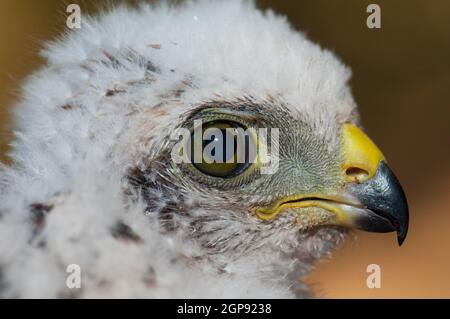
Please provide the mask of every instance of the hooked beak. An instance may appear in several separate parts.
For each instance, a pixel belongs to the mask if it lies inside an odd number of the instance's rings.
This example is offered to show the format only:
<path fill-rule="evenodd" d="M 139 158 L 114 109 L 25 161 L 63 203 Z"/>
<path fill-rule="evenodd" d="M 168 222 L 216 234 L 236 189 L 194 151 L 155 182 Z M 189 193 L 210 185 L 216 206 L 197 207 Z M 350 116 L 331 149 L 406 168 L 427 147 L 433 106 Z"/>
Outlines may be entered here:
<path fill-rule="evenodd" d="M 387 232 L 396 231 L 399 245 L 403 243 L 407 235 L 409 218 L 408 207 L 406 198 L 402 188 L 396 177 L 390 168 L 389 168 L 383 160 L 379 165 L 374 177 L 364 183 L 347 185 L 346 194 L 357 200 L 353 201 L 360 207 L 349 206 L 346 211 L 349 218 L 353 226 L 362 230 L 374 232 Z"/>
<path fill-rule="evenodd" d="M 396 231 L 399 245 L 403 244 L 408 231 L 409 215 L 407 201 L 401 185 L 392 171 L 387 165 L 381 152 L 365 133 L 352 124 L 344 124 L 342 136 L 342 146 L 343 160 L 342 169 L 346 182 L 339 194 L 315 194 L 290 196 L 279 201 L 271 207 L 264 207 L 257 210 L 258 217 L 264 220 L 271 219 L 284 209 L 291 208 L 319 207 L 333 213 L 337 217 L 328 224 L 352 227 L 371 232 L 387 232 Z"/>

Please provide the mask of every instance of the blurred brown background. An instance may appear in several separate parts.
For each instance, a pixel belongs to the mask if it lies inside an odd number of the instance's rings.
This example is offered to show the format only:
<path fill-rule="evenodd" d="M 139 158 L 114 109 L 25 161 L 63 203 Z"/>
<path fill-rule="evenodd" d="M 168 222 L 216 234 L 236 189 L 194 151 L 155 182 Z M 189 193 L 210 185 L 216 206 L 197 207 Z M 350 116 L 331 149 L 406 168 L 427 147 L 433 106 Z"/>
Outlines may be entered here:
<path fill-rule="evenodd" d="M 356 233 L 357 240 L 350 239 L 342 250 L 335 253 L 333 258 L 320 264 L 308 279 L 320 297 L 370 297 L 413 297 L 450 298 L 450 37 L 450 1 L 442 0 L 388 1 L 338 0 L 279 1 L 263 0 L 258 2 L 262 8 L 271 8 L 287 16 L 295 28 L 305 31 L 312 40 L 335 52 L 353 69 L 352 88 L 367 130 L 383 151 L 402 183 L 409 199 L 411 220 L 409 237 L 401 248 L 397 247 L 394 234 L 380 234 Z M 10 137 L 12 103 L 17 100 L 19 86 L 24 77 L 44 62 L 37 54 L 42 41 L 54 38 L 65 29 L 65 9 L 67 3 L 79 3 L 83 13 L 96 11 L 99 4 L 93 5 L 93 1 L 29 0 L 1 0 L 0 8 L 0 160 L 5 161 Z M 381 289 L 369 289 L 366 285 L 366 266 L 373 263 L 381 265 Z M 381 29 L 368 29 L 366 25 L 366 8 L 372 2 L 381 6 Z"/>

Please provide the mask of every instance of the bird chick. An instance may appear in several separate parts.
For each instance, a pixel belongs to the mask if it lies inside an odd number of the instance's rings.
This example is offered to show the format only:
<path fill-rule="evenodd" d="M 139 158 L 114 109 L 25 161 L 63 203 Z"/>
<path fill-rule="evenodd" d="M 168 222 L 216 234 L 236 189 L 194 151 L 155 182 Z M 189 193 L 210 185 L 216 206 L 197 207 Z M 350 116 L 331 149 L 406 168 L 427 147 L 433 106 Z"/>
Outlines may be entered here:
<path fill-rule="evenodd" d="M 408 211 L 404 193 L 381 152 L 361 129 L 356 107 L 347 83 L 351 72 L 332 53 L 311 42 L 301 33 L 293 30 L 285 18 L 268 11 L 262 12 L 249 1 L 194 1 L 175 6 L 142 4 L 138 8 L 118 7 L 94 17 L 84 17 L 81 27 L 46 45 L 42 53 L 47 63 L 26 81 L 16 115 L 15 138 L 11 152 L 12 166 L 1 166 L 0 237 L 0 295 L 6 297 L 126 297 L 175 298 L 212 297 L 287 298 L 312 296 L 310 289 L 302 280 L 316 261 L 328 255 L 344 238 L 349 227 L 380 232 L 397 231 L 400 244 L 407 234 Z M 71 289 L 67 283 L 69 264 L 81 268 L 80 289 Z M 243 157 L 238 161 L 238 149 L 230 143 L 239 137 L 243 131 Z M 180 162 L 173 159 L 178 155 L 186 159 Z M 191 153 L 201 154 L 197 162 Z"/>

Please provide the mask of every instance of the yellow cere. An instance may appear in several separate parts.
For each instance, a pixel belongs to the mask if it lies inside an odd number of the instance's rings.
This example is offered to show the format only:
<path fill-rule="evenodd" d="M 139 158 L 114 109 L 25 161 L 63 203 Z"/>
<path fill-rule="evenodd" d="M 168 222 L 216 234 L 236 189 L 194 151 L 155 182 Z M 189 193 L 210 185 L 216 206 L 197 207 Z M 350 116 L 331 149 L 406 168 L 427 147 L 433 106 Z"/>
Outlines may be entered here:
<path fill-rule="evenodd" d="M 351 171 L 349 171 L 354 169 L 359 170 L 364 170 L 367 174 L 362 178 L 366 180 L 372 178 L 375 174 L 380 161 L 384 160 L 384 156 L 377 146 L 374 143 L 363 131 L 353 124 L 347 122 L 344 126 L 342 134 L 342 149 L 344 158 L 343 165 L 343 171 L 353 182 Z M 359 176 L 359 181 L 361 181 L 361 176 Z"/>

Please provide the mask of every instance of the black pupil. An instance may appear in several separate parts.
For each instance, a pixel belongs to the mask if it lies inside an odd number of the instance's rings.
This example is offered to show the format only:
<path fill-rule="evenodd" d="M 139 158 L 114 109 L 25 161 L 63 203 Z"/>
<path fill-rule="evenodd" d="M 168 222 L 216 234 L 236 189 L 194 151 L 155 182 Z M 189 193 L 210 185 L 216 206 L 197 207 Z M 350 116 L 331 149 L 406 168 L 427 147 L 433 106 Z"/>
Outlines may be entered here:
<path fill-rule="evenodd" d="M 221 133 L 221 136 L 218 136 L 212 135 L 210 139 L 208 140 L 204 140 L 203 143 L 203 149 L 217 138 L 218 139 L 222 139 L 223 141 L 222 146 L 223 146 L 221 154 L 221 158 L 223 162 L 225 162 L 231 159 L 237 152 L 237 138 L 238 137 L 234 136 L 232 145 L 227 145 L 230 139 L 224 138 L 228 135 L 225 129 L 220 129 Z M 216 148 L 212 148 L 211 155 L 215 157 L 216 155 Z M 246 147 L 247 150 L 248 138 L 246 135 Z M 246 149 L 246 156 L 248 156 L 247 151 Z M 232 147 L 232 150 L 228 149 Z"/>
<path fill-rule="evenodd" d="M 212 122 L 203 126 L 202 139 L 202 154 L 207 146 L 214 142 L 216 143 L 207 148 L 209 152 L 204 156 L 211 156 L 210 162 L 206 162 L 202 155 L 202 162 L 198 163 L 192 162 L 195 167 L 203 173 L 215 177 L 228 178 L 236 176 L 240 174 L 250 166 L 250 137 L 246 134 L 239 136 L 244 138 L 238 138 L 236 128 L 243 128 L 236 123 L 230 122 Z M 208 128 L 213 128 L 217 130 L 217 134 L 212 134 L 203 140 L 203 134 Z M 195 146 L 191 151 L 196 151 Z M 239 160 L 238 156 L 242 157 Z M 229 135 L 235 133 L 231 136 Z"/>

